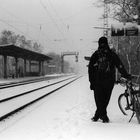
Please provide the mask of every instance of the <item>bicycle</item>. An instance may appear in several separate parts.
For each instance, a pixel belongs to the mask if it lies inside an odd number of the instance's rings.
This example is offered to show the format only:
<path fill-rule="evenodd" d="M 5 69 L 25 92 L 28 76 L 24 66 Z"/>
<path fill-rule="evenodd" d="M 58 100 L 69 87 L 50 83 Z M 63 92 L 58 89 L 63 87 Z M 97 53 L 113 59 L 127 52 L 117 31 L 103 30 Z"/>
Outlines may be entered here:
<path fill-rule="evenodd" d="M 121 111 L 124 115 L 128 115 L 128 113 L 126 112 L 131 111 L 132 113 L 132 115 L 129 121 L 130 122 L 135 114 L 136 114 L 136 117 L 139 124 L 140 124 L 140 90 L 138 85 L 134 83 L 132 83 L 132 79 L 130 80 L 128 80 L 124 78 L 119 78 L 121 79 L 116 82 L 121 84 L 121 85 L 126 87 L 125 92 L 119 95 L 118 100 L 118 104 Z"/>

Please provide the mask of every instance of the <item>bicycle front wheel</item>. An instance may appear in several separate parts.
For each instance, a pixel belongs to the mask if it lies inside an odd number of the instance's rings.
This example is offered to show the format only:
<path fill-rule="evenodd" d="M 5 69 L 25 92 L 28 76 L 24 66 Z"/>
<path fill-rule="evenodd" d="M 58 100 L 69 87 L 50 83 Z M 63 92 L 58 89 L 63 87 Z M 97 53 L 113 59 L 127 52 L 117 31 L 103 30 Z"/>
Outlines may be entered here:
<path fill-rule="evenodd" d="M 140 124 L 140 102 L 137 96 L 137 100 L 136 98 L 134 102 L 134 107 L 137 119 L 139 124 Z"/>
<path fill-rule="evenodd" d="M 130 97 L 129 96 L 127 97 L 126 98 L 125 94 L 121 94 L 118 99 L 118 102 L 119 108 L 124 115 L 128 115 L 132 114 L 132 112 L 130 106 Z M 128 98 L 128 102 L 127 100 Z"/>

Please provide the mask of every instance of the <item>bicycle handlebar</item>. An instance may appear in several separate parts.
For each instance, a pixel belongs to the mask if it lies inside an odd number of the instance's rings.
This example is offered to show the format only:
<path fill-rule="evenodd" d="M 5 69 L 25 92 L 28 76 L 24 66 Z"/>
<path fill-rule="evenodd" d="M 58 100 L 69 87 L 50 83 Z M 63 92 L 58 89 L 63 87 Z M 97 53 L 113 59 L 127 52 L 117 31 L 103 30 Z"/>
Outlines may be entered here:
<path fill-rule="evenodd" d="M 129 79 L 128 81 L 126 78 L 120 77 L 122 78 L 118 78 L 120 79 L 116 81 L 116 84 L 121 84 L 122 86 L 126 86 L 128 83 Z M 129 82 L 130 84 L 131 82 L 132 81 Z"/>
<path fill-rule="evenodd" d="M 137 87 L 139 85 L 137 84 L 132 82 L 132 79 L 136 78 L 134 77 L 136 76 L 131 76 L 131 79 L 127 79 L 123 77 L 119 77 L 121 78 L 115 82 L 118 84 L 121 84 L 123 86 L 128 86 Z"/>
<path fill-rule="evenodd" d="M 117 85 L 119 83 L 127 83 L 128 81 L 132 81 L 123 77 L 120 77 L 119 80 L 116 81 Z"/>

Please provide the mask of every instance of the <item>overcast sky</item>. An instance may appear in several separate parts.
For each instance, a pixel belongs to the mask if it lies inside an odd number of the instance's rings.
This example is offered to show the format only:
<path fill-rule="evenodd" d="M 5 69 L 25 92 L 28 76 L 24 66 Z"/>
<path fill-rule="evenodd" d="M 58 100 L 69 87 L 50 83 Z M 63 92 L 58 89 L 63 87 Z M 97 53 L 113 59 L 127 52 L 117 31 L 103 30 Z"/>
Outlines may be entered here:
<path fill-rule="evenodd" d="M 97 47 L 97 43 L 95 43 L 102 34 L 102 30 L 92 28 L 95 26 L 103 26 L 103 20 L 101 19 L 103 12 L 103 8 L 98 8 L 92 3 L 98 3 L 98 0 L 0 0 L 0 31 L 7 29 L 13 31 L 17 34 L 25 35 L 26 39 L 30 39 L 41 43 L 44 48 L 45 53 L 51 52 L 53 51 L 59 53 L 67 51 L 79 51 L 82 56 L 89 54 L 91 54 L 92 50 Z"/>

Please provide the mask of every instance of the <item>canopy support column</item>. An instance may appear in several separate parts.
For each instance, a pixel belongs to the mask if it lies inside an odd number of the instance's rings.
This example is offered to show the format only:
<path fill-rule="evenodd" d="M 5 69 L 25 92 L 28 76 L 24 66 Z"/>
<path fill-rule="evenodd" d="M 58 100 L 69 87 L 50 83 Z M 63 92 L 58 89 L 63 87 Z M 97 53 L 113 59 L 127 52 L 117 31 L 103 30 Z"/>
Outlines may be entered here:
<path fill-rule="evenodd" d="M 15 68 L 16 74 L 16 78 L 18 78 L 18 59 L 19 58 L 15 57 Z"/>
<path fill-rule="evenodd" d="M 4 57 L 4 77 L 6 80 L 7 76 L 7 55 L 2 56 Z"/>
<path fill-rule="evenodd" d="M 24 59 L 24 78 L 26 75 L 26 59 Z"/>

